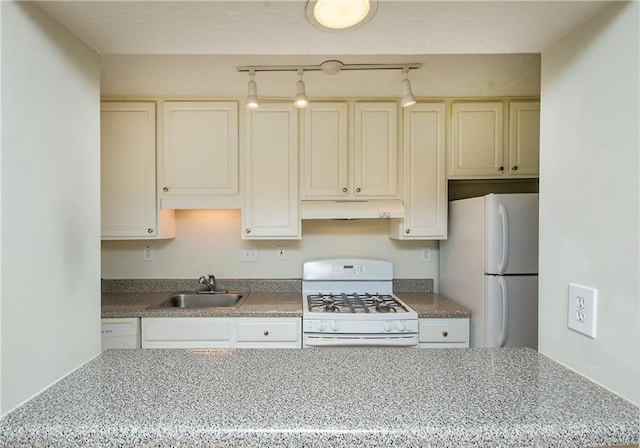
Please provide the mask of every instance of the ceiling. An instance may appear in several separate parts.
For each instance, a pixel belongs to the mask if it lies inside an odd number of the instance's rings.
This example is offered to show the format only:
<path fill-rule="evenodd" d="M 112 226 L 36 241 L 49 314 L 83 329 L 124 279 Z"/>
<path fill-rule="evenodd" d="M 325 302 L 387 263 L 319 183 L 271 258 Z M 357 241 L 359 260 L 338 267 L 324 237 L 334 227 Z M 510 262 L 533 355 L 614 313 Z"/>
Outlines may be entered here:
<path fill-rule="evenodd" d="M 357 29 L 345 32 L 327 32 L 315 28 L 306 20 L 304 0 L 276 1 L 272 0 L 194 1 L 82 1 L 38 1 L 42 8 L 101 54 L 250 55 L 349 55 L 366 54 L 395 55 L 521 53 L 540 53 L 574 28 L 602 9 L 610 2 L 594 1 L 476 1 L 380 0 L 376 14 L 370 22 Z"/>

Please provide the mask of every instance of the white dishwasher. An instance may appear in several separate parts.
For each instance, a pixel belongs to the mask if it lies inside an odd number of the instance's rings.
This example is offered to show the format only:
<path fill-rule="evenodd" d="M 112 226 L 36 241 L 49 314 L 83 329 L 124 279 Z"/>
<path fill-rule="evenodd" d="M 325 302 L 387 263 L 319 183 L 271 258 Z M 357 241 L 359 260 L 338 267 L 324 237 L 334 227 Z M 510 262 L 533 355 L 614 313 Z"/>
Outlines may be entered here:
<path fill-rule="evenodd" d="M 103 318 L 101 321 L 101 330 L 102 350 L 111 349 L 136 349 L 140 348 L 140 318 Z"/>

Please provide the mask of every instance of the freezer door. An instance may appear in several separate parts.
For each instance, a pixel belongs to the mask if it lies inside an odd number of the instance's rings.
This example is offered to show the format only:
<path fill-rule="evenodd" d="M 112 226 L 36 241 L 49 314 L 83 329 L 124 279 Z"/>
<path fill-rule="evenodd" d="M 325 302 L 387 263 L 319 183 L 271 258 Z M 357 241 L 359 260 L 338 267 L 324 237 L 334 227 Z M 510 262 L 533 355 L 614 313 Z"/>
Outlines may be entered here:
<path fill-rule="evenodd" d="M 484 319 L 484 345 L 476 345 L 487 347 L 530 347 L 537 350 L 538 330 L 538 276 L 485 276 L 485 289 L 486 309 Z"/>
<path fill-rule="evenodd" d="M 527 193 L 525 194 L 492 194 L 485 196 L 485 273 L 498 275 L 507 274 L 538 274 L 538 193 Z"/>

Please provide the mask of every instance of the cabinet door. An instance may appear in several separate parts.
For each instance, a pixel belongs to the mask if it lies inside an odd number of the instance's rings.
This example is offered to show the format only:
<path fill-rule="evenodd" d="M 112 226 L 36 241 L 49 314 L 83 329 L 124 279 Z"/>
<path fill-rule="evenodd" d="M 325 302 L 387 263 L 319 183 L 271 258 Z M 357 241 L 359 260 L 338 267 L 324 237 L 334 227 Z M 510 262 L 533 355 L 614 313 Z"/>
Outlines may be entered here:
<path fill-rule="evenodd" d="M 201 348 L 230 347 L 232 335 L 232 320 L 227 318 L 142 318 L 142 348 Z"/>
<path fill-rule="evenodd" d="M 243 211 L 243 238 L 252 239 L 301 239 L 301 224 L 299 208 L 298 163 L 298 127 L 297 109 L 291 104 L 263 103 L 259 109 L 247 110 L 246 121 L 245 152 L 245 205 Z"/>
<path fill-rule="evenodd" d="M 485 103 L 453 103 L 452 108 L 452 134 L 449 158 L 449 178 L 492 178 L 501 177 L 505 174 L 503 134 L 504 130 L 504 107 L 502 102 L 487 102 Z"/>
<path fill-rule="evenodd" d="M 404 168 L 403 173 L 405 218 L 399 221 L 393 220 L 391 224 L 392 228 L 391 237 L 403 239 L 445 239 L 447 232 L 447 185 L 445 167 L 445 103 L 420 103 L 404 110 Z"/>
<path fill-rule="evenodd" d="M 539 174 L 539 148 L 540 126 L 540 102 L 511 102 L 510 106 L 509 129 L 509 175 L 521 177 L 537 177 Z"/>
<path fill-rule="evenodd" d="M 465 318 L 421 318 L 419 321 L 419 348 L 469 348 L 469 319 Z"/>
<path fill-rule="evenodd" d="M 346 196 L 349 192 L 348 177 L 348 103 L 311 103 L 304 111 L 304 126 L 303 171 L 303 196 L 308 199 L 328 198 Z"/>
<path fill-rule="evenodd" d="M 253 348 L 301 348 L 301 322 L 300 318 L 236 318 L 236 347 Z"/>
<path fill-rule="evenodd" d="M 354 192 L 356 196 L 379 197 L 394 197 L 398 194 L 397 133 L 397 102 L 377 102 L 365 103 L 355 103 L 355 117 L 354 130 L 355 136 L 354 159 Z"/>
<path fill-rule="evenodd" d="M 101 234 L 103 239 L 135 239 L 169 237 L 176 236 L 168 221 L 163 233 L 162 224 L 157 217 L 158 211 L 156 197 L 156 128 L 155 102 L 103 102 L 101 106 Z"/>
<path fill-rule="evenodd" d="M 163 104 L 164 115 L 163 127 L 162 208 L 227 208 L 231 205 L 241 206 L 237 197 L 238 191 L 238 102 L 190 102 L 170 101 Z"/>

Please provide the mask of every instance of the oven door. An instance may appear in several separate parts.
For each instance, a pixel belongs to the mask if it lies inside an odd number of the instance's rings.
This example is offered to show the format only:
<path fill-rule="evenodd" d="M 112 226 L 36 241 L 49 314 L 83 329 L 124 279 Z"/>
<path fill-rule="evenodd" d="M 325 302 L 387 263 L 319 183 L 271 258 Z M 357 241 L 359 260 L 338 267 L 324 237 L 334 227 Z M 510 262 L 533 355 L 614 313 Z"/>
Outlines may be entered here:
<path fill-rule="evenodd" d="M 303 347 L 326 347 L 341 346 L 348 347 L 356 346 L 401 347 L 418 347 L 418 333 L 382 334 L 343 334 L 303 333 Z"/>

